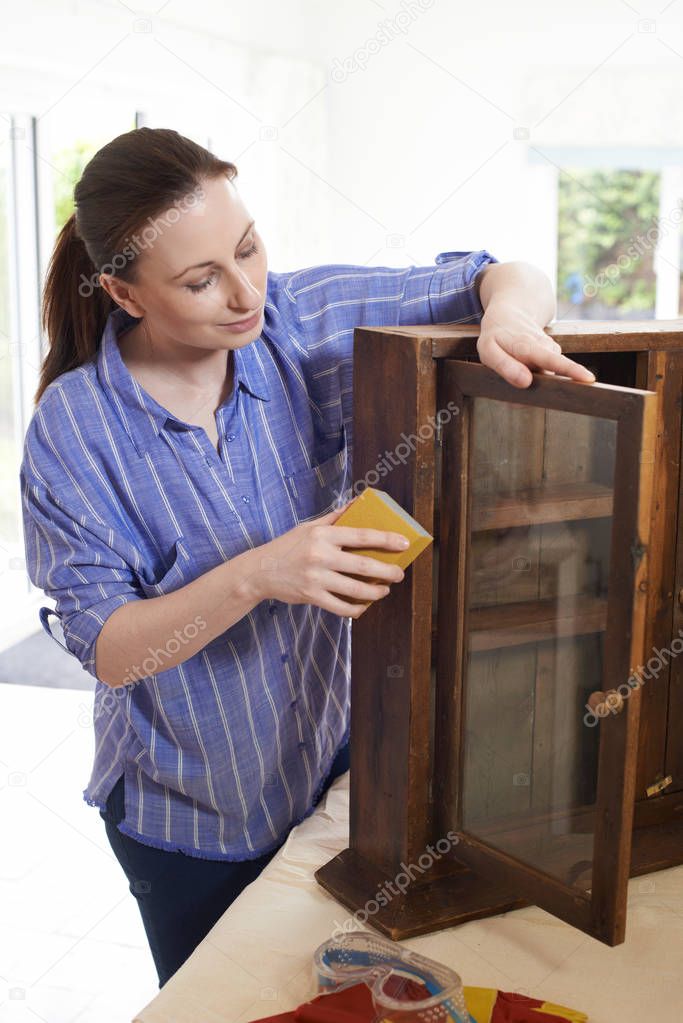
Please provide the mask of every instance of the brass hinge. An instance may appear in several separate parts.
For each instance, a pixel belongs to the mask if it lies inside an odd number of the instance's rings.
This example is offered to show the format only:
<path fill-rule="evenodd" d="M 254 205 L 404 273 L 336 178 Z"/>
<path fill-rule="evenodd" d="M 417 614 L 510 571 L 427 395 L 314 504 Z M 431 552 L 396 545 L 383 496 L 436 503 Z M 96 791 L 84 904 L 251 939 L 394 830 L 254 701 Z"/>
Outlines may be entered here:
<path fill-rule="evenodd" d="M 646 793 L 648 797 L 656 795 L 662 791 L 672 783 L 672 776 L 668 775 L 655 781 L 655 782 L 646 788 Z"/>
<path fill-rule="evenodd" d="M 646 546 L 639 540 L 631 546 L 630 550 L 632 558 L 634 570 L 637 568 L 646 550 Z"/>

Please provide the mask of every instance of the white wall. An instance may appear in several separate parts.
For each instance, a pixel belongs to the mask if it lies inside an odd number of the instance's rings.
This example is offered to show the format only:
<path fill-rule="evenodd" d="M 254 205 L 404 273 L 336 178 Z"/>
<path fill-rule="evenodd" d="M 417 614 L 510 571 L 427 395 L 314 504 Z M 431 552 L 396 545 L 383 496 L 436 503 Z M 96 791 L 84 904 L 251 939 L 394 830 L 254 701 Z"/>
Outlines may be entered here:
<path fill-rule="evenodd" d="M 251 3 L 171 0 L 154 16 L 159 4 L 131 7 L 115 0 L 80 2 L 33 0 L 15 12 L 0 41 L 2 103 L 44 113 L 39 124 L 56 139 L 98 112 L 133 107 L 147 111 L 150 123 L 172 125 L 211 145 L 239 165 L 241 189 L 268 242 L 270 265 L 278 270 L 325 261 L 384 263 L 430 262 L 438 250 L 488 247 L 502 259 L 527 258 L 554 272 L 555 177 L 562 162 L 548 147 L 657 148 L 656 162 L 676 165 L 683 140 L 683 4 L 674 1 L 660 16 L 661 1 L 581 0 L 570 5 L 494 0 L 476 5 L 432 0 L 348 0 L 343 6 L 303 0 L 284 5 L 266 0 Z M 338 78 L 350 60 L 358 69 Z M 530 131 L 529 139 L 514 134 L 519 127 Z"/>
<path fill-rule="evenodd" d="M 619 0 L 568 4 L 516 3 L 447 4 L 434 0 L 394 39 L 368 60 L 366 70 L 357 70 L 329 91 L 333 122 L 332 182 L 394 232 L 406 236 L 406 251 L 426 262 L 441 248 L 488 247 L 502 259 L 527 258 L 555 272 L 555 178 L 562 164 L 553 150 L 601 147 L 620 150 L 659 147 L 657 162 L 680 162 L 683 143 L 683 4 L 673 4 L 653 26 L 646 17 L 660 5 L 639 3 L 640 16 Z M 381 13 L 373 4 L 350 4 L 358 18 L 351 24 L 343 11 L 334 27 L 340 31 L 331 44 L 332 30 L 324 35 L 324 57 L 333 67 L 367 51 Z M 350 206 L 336 217 L 332 240 L 322 255 L 326 259 L 332 247 L 346 257 L 368 258 L 382 245 L 381 230 Z M 386 12 L 401 10 L 401 5 L 386 6 Z"/>

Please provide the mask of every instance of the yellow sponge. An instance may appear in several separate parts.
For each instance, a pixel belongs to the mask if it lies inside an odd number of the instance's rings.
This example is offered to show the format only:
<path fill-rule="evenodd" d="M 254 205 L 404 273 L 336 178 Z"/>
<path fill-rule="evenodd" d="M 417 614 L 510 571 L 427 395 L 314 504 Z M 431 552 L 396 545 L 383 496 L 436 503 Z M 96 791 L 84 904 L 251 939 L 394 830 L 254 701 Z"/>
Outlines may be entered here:
<path fill-rule="evenodd" d="M 358 548 L 344 547 L 341 549 L 361 553 L 387 563 L 397 564 L 404 569 L 413 562 L 422 551 L 433 541 L 433 537 L 387 493 L 372 487 L 367 487 L 361 492 L 332 525 L 377 529 L 399 533 L 410 541 L 409 547 L 399 551 L 380 548 Z M 369 583 L 385 582 L 379 579 L 348 573 L 344 573 L 350 577 Z M 368 603 L 365 601 L 343 595 L 343 599 L 351 603 Z"/>

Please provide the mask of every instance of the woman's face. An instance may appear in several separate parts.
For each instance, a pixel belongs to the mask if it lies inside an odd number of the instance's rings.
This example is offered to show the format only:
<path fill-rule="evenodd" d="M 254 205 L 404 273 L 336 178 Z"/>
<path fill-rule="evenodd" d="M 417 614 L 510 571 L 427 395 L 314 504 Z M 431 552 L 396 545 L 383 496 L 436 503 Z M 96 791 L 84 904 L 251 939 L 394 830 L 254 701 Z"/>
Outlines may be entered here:
<path fill-rule="evenodd" d="M 100 279 L 115 301 L 135 317 L 143 317 L 152 337 L 159 343 L 189 345 L 205 349 L 224 349 L 241 347 L 259 336 L 262 330 L 267 278 L 267 257 L 261 238 L 233 183 L 225 176 L 202 180 L 200 198 L 177 205 L 180 212 L 176 219 L 160 214 L 151 243 L 137 242 L 142 249 L 137 259 L 137 281 L 134 285 L 103 273 Z M 246 331 L 236 332 L 220 326 L 251 318 L 255 313 L 257 322 Z M 130 240 L 145 238 L 142 232 Z"/>

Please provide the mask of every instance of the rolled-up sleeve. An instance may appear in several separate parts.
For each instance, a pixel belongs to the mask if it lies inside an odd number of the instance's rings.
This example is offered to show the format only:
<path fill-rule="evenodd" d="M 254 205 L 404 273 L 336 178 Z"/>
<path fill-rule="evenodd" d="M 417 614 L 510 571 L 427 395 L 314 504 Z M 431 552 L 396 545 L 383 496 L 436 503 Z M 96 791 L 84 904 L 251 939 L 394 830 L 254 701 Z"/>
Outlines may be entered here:
<path fill-rule="evenodd" d="M 474 252 L 444 252 L 438 254 L 435 261 L 437 265 L 429 280 L 428 299 L 431 323 L 480 323 L 483 312 L 478 289 L 478 276 L 485 267 L 499 261 L 484 249 Z"/>
<path fill-rule="evenodd" d="M 124 547 L 123 541 L 118 542 L 116 530 L 89 517 L 85 509 L 67 509 L 45 484 L 32 478 L 23 463 L 20 472 L 24 537 L 27 571 L 31 582 L 56 602 L 54 612 L 60 620 L 67 650 L 78 658 L 84 669 L 96 678 L 96 643 L 102 627 L 112 612 L 129 601 L 146 598 L 131 567 L 117 547 Z M 41 614 L 41 621 L 46 630 L 45 617 Z"/>
<path fill-rule="evenodd" d="M 478 276 L 485 266 L 499 261 L 490 252 L 483 249 L 474 251 L 451 251 L 438 253 L 433 266 L 413 266 L 398 268 L 332 264 L 311 267 L 285 275 L 280 275 L 281 291 L 299 330 L 307 341 L 310 353 L 326 345 L 332 350 L 340 338 L 350 346 L 348 332 L 359 326 L 378 327 L 433 324 L 444 322 L 477 323 L 483 314 L 478 292 Z"/>

